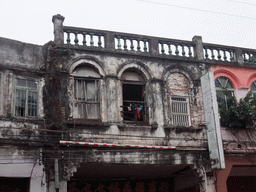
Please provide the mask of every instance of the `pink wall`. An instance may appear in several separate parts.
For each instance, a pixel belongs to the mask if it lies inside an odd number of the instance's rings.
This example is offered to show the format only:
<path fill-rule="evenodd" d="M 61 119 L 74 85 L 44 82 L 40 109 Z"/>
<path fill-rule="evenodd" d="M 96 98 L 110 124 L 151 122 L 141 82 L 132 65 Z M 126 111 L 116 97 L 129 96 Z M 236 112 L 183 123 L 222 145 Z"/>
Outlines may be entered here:
<path fill-rule="evenodd" d="M 234 90 L 235 95 L 238 101 L 240 98 L 244 98 L 249 90 L 250 90 L 252 82 L 256 80 L 256 69 L 252 68 L 248 68 L 232 66 L 222 65 L 212 65 L 211 68 L 211 70 L 214 74 L 214 78 L 216 78 L 220 76 L 224 76 L 228 78 L 231 82 L 233 84 Z"/>
<path fill-rule="evenodd" d="M 239 155 L 233 156 L 229 156 L 225 155 L 225 160 L 226 168 L 225 170 L 221 170 L 216 173 L 216 182 L 217 192 L 227 192 L 227 188 L 226 183 L 227 180 L 233 165 L 255 165 L 255 157 L 254 155 L 250 157 L 249 156 L 245 157 L 237 156 Z"/>
<path fill-rule="evenodd" d="M 224 76 L 230 79 L 235 89 L 244 88 L 249 88 L 250 90 L 251 84 L 252 82 L 256 80 L 256 69 L 252 68 L 246 68 L 233 66 L 221 65 L 212 65 L 211 68 L 211 70 L 214 74 L 214 78 L 216 78 L 220 76 Z"/>

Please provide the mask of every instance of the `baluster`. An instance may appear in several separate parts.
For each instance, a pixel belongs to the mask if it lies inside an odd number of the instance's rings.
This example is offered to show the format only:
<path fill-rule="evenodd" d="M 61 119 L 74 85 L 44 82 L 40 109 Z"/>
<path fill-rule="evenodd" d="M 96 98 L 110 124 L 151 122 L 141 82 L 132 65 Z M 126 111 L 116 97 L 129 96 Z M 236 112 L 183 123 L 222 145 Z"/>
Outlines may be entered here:
<path fill-rule="evenodd" d="M 175 45 L 176 49 L 175 52 L 176 56 L 179 56 L 178 44 Z"/>
<path fill-rule="evenodd" d="M 130 48 L 132 52 L 133 50 L 134 52 L 134 49 L 133 40 L 131 39 L 130 38 L 131 44 Z"/>
<path fill-rule="evenodd" d="M 168 44 L 168 52 L 170 56 L 172 53 L 171 46 L 172 45 Z"/>
<path fill-rule="evenodd" d="M 147 47 L 146 40 L 142 41 L 144 42 L 144 52 L 147 52 Z"/>
<path fill-rule="evenodd" d="M 185 52 L 184 45 L 182 45 L 182 55 L 184 58 L 186 53 Z"/>
<path fill-rule="evenodd" d="M 94 44 L 93 37 L 94 33 L 90 33 L 90 46 L 94 46 Z"/>
<path fill-rule="evenodd" d="M 229 51 L 230 55 L 230 61 L 233 61 L 234 60 L 233 53 L 232 51 Z"/>
<path fill-rule="evenodd" d="M 247 54 L 243 53 L 244 61 L 245 62 L 247 62 L 246 55 Z"/>
<path fill-rule="evenodd" d="M 222 51 L 224 52 L 224 58 L 223 56 L 224 60 L 224 61 L 228 61 L 227 60 L 226 50 Z"/>
<path fill-rule="evenodd" d="M 253 54 L 251 52 L 249 55 L 249 62 L 253 62 L 254 61 L 253 56 Z"/>
<path fill-rule="evenodd" d="M 117 36 L 117 41 L 118 39 L 117 45 L 117 49 L 121 49 L 121 45 L 120 41 L 121 37 L 119 36 Z"/>
<path fill-rule="evenodd" d="M 248 57 L 248 60 L 246 61 L 251 62 L 251 53 L 247 53 Z"/>
<path fill-rule="evenodd" d="M 140 51 L 141 47 L 140 46 L 140 42 L 141 41 L 137 40 L 137 51 Z"/>
<path fill-rule="evenodd" d="M 189 54 L 188 52 L 189 57 L 193 57 L 192 56 L 191 46 L 188 46 Z"/>
<path fill-rule="evenodd" d="M 74 38 L 75 45 L 78 45 L 79 39 L 78 41 L 77 32 L 73 33 L 75 34 L 75 40 Z"/>
<path fill-rule="evenodd" d="M 205 57 L 207 60 L 209 55 L 208 54 L 208 50 L 209 49 L 205 48 Z"/>
<path fill-rule="evenodd" d="M 71 42 L 70 37 L 70 33 L 71 32 L 67 31 L 67 44 L 71 45 L 70 44 L 70 40 Z"/>
<path fill-rule="evenodd" d="M 220 50 L 218 48 L 217 53 L 218 51 L 218 57 L 217 55 L 218 60 L 221 60 Z"/>
<path fill-rule="evenodd" d="M 250 62 L 250 53 L 246 53 L 247 57 L 247 62 Z"/>
<path fill-rule="evenodd" d="M 98 35 L 98 47 L 102 47 L 101 36 L 102 35 Z"/>
<path fill-rule="evenodd" d="M 124 50 L 129 50 L 127 48 L 127 44 L 126 39 L 127 41 L 126 37 L 122 38 L 124 39 Z"/>
<path fill-rule="evenodd" d="M 215 60 L 215 57 L 213 49 L 211 47 L 211 56 L 212 60 Z"/>
<path fill-rule="evenodd" d="M 83 42 L 83 46 L 86 46 L 86 32 L 81 33 L 83 34 L 83 39 L 82 44 Z"/>
<path fill-rule="evenodd" d="M 161 53 L 164 54 L 165 54 L 164 45 L 165 44 L 161 43 Z"/>

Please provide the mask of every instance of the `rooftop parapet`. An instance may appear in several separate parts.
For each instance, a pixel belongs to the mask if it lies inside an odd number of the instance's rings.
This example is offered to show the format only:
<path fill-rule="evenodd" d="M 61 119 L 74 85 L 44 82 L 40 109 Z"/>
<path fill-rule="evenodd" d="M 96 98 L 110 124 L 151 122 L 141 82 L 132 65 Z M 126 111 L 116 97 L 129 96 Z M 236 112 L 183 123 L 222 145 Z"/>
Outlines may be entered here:
<path fill-rule="evenodd" d="M 64 17 L 60 15 L 53 16 L 54 30 L 54 41 L 57 46 L 67 45 L 76 48 L 89 49 L 123 53 L 158 57 L 196 61 L 207 63 L 230 64 L 234 63 L 239 65 L 250 64 L 256 65 L 256 50 L 236 47 L 215 44 L 203 43 L 202 41 L 202 37 L 198 36 L 194 36 L 192 41 L 163 38 L 148 36 L 110 31 L 90 29 L 86 28 L 80 28 L 67 26 L 63 26 Z"/>

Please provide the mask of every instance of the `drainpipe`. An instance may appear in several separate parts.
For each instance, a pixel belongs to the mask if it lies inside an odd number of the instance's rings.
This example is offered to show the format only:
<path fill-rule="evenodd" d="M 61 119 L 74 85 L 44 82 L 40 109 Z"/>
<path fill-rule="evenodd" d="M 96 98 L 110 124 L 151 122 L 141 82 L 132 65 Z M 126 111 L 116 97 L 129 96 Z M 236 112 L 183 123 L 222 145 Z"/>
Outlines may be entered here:
<path fill-rule="evenodd" d="M 58 163 L 58 159 L 54 159 L 54 163 L 55 175 L 55 186 L 56 192 L 59 192 L 59 185 L 60 187 L 59 182 L 59 170 L 58 165 L 59 167 Z"/>

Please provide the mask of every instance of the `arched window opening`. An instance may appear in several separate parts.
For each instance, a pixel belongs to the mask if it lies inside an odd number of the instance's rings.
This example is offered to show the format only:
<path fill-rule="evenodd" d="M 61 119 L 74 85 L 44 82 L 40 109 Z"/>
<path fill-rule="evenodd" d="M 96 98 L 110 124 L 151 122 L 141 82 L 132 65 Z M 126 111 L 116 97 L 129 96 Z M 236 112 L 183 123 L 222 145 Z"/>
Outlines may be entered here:
<path fill-rule="evenodd" d="M 255 96 L 256 92 L 256 81 L 254 81 L 251 85 L 251 90 Z"/>
<path fill-rule="evenodd" d="M 85 66 L 76 67 L 72 74 L 74 78 L 74 118 L 83 119 L 99 119 L 100 117 L 100 107 L 99 94 L 100 90 L 99 88 L 100 84 L 99 82 L 100 76 L 97 71 L 90 67 Z"/>
<path fill-rule="evenodd" d="M 146 122 L 147 120 L 147 107 L 145 101 L 145 86 L 146 82 L 145 79 L 142 74 L 138 73 L 137 71 L 131 70 L 127 70 L 122 74 L 121 78 L 122 82 L 123 94 L 123 104 L 121 113 L 123 117 L 123 120 L 127 122 Z"/>
<path fill-rule="evenodd" d="M 190 83 L 189 81 L 183 74 L 179 73 L 173 73 L 168 77 L 167 82 L 168 97 L 169 105 L 169 112 L 172 126 L 190 126 L 191 124 L 190 112 L 189 97 Z"/>
<path fill-rule="evenodd" d="M 228 109 L 228 102 L 230 98 L 234 95 L 234 89 L 232 84 L 230 80 L 227 78 L 223 76 L 221 76 L 217 78 L 216 77 L 215 82 L 216 92 L 218 104 L 219 109 L 224 108 Z"/>

